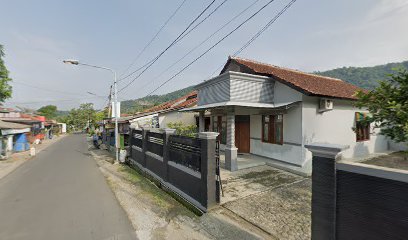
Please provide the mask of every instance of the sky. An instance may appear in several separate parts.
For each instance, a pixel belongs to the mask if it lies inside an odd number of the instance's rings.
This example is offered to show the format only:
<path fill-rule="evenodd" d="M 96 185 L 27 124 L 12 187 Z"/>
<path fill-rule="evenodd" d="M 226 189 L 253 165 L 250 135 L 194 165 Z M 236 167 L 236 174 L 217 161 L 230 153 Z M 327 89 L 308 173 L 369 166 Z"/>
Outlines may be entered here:
<path fill-rule="evenodd" d="M 68 110 L 86 102 L 93 102 L 96 108 L 102 108 L 106 102 L 114 77 L 109 71 L 81 66 L 62 64 L 63 59 L 77 59 L 81 62 L 112 68 L 117 71 L 119 79 L 147 63 L 165 49 L 212 0 L 187 0 L 140 57 L 136 57 L 166 21 L 184 0 L 151 0 L 147 1 L 127 0 L 23 0 L 1 0 L 0 44 L 4 45 L 6 55 L 5 62 L 12 78 L 13 97 L 5 102 L 5 106 L 18 106 L 36 109 L 47 104 L 57 105 L 59 110 Z M 306 71 L 321 71 L 346 66 L 370 66 L 408 60 L 408 32 L 406 28 L 408 21 L 408 2 L 404 0 L 298 0 L 256 40 L 238 56 L 285 67 Z M 148 69 L 128 87 L 118 93 L 119 100 L 133 99 L 146 96 L 213 45 L 270 0 L 260 0 L 254 5 L 185 58 L 163 73 L 162 72 L 255 0 L 227 0 L 217 11 L 190 33 L 167 51 Z M 275 0 L 257 15 L 184 71 L 153 93 L 162 94 L 199 83 L 213 76 L 232 54 L 241 47 L 284 7 L 291 0 Z M 140 71 L 130 77 L 119 81 L 118 88 L 124 88 Z M 225 0 L 216 0 L 203 17 Z"/>

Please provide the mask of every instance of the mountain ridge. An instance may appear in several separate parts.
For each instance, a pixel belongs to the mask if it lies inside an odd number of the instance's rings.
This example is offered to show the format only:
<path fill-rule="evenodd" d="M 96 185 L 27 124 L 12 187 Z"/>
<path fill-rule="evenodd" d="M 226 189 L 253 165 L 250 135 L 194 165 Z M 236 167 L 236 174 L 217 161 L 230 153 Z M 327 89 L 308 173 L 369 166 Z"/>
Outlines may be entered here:
<path fill-rule="evenodd" d="M 387 79 L 387 75 L 392 73 L 394 70 L 399 68 L 408 70 L 408 61 L 402 61 L 367 67 L 342 67 L 324 71 L 316 71 L 311 73 L 314 74 L 341 79 L 342 80 L 360 87 L 371 90 L 378 86 L 378 81 Z M 139 112 L 154 106 L 180 97 L 192 91 L 194 86 L 190 86 L 185 88 L 164 94 L 160 95 L 154 95 L 132 100 L 123 101 L 121 104 L 122 112 L 127 113 L 134 113 Z"/>

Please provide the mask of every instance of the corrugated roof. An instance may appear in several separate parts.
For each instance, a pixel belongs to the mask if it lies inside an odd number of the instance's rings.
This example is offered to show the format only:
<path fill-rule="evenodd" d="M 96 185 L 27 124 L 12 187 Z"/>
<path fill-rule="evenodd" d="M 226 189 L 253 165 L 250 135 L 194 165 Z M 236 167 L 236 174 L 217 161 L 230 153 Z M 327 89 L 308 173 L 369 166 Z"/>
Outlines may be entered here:
<path fill-rule="evenodd" d="M 10 122 L 7 122 L 0 120 L 0 129 L 20 129 L 29 128 L 32 126 L 28 125 L 22 124 Z"/>
<path fill-rule="evenodd" d="M 355 93 L 358 91 L 363 89 L 339 79 L 322 76 L 303 72 L 295 70 L 276 66 L 251 60 L 235 57 L 230 57 L 221 72 L 222 73 L 226 70 L 231 62 L 234 62 L 241 66 L 248 68 L 246 72 L 249 73 L 271 77 L 282 83 L 287 85 L 307 95 L 310 95 L 356 100 Z"/>

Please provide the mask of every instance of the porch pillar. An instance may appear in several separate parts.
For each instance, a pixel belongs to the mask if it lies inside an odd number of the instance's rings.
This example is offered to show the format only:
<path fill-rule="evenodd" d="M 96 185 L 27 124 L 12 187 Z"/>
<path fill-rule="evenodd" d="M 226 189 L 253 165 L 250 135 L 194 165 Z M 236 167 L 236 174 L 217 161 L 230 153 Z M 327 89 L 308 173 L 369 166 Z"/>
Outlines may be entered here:
<path fill-rule="evenodd" d="M 199 114 L 199 124 L 198 128 L 199 132 L 204 132 L 205 130 L 205 113 L 204 111 L 200 111 Z"/>
<path fill-rule="evenodd" d="M 225 152 L 225 168 L 231 171 L 235 171 L 238 170 L 237 161 L 237 154 L 238 150 L 235 145 L 235 112 L 231 110 L 227 112 L 227 117 L 226 115 L 227 121 L 227 134 Z"/>
<path fill-rule="evenodd" d="M 13 151 L 13 135 L 7 135 L 7 146 L 6 150 L 9 151 Z"/>

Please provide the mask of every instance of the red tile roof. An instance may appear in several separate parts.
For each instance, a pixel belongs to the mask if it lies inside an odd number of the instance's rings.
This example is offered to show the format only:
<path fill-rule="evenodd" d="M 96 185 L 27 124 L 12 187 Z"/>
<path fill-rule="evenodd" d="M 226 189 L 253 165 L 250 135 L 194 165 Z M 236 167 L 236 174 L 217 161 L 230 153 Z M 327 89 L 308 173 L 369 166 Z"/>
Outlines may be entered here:
<path fill-rule="evenodd" d="M 363 89 L 339 79 L 316 75 L 295 70 L 258 62 L 251 60 L 234 57 L 230 57 L 224 67 L 221 73 L 225 71 L 231 62 L 234 62 L 241 66 L 248 68 L 248 73 L 261 75 L 271 77 L 282 83 L 287 85 L 307 95 L 329 97 L 356 100 L 355 93 L 358 91 Z"/>
<path fill-rule="evenodd" d="M 188 94 L 177 99 L 172 100 L 153 107 L 144 111 L 144 113 L 151 112 L 155 112 L 169 110 L 176 110 L 181 109 L 195 105 L 197 102 L 197 91 L 193 91 Z"/>

